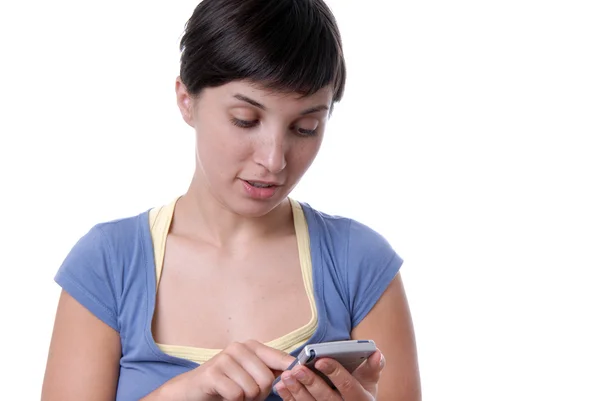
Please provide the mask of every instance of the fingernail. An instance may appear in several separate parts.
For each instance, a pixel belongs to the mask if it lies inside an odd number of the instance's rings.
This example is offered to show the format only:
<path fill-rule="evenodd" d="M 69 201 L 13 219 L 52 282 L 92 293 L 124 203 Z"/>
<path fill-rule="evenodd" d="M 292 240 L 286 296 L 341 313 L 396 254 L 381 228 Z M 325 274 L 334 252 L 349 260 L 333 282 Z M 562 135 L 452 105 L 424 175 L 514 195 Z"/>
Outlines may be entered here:
<path fill-rule="evenodd" d="M 333 365 L 328 361 L 324 360 L 320 360 L 317 367 L 322 373 L 329 374 L 333 373 L 334 369 Z"/>
<path fill-rule="evenodd" d="M 293 376 L 289 375 L 286 375 L 282 377 L 283 382 L 287 385 L 291 385 L 295 384 L 295 380 Z"/>
<path fill-rule="evenodd" d="M 301 369 L 296 370 L 294 373 L 295 378 L 299 380 L 299 381 L 303 381 L 306 377 L 306 376 L 305 372 Z"/>
<path fill-rule="evenodd" d="M 379 365 L 382 370 L 385 365 L 385 359 L 382 353 L 380 357 L 380 361 Z"/>

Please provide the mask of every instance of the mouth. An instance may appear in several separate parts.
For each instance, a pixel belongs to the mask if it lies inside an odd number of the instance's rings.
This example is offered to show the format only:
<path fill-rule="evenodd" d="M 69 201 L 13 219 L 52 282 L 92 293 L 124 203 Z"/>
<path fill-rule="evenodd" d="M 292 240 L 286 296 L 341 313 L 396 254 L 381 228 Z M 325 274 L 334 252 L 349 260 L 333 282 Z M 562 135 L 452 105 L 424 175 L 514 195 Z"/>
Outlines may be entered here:
<path fill-rule="evenodd" d="M 243 180 L 244 181 L 253 187 L 258 188 L 271 188 L 280 186 L 279 184 L 272 182 L 257 181 Z"/>

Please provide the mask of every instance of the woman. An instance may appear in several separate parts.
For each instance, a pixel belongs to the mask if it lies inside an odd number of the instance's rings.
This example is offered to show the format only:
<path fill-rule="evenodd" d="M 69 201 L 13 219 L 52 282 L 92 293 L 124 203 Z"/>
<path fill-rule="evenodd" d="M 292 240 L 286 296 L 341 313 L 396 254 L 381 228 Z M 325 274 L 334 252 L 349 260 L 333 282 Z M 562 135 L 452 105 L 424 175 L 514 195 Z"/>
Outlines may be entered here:
<path fill-rule="evenodd" d="M 196 170 L 187 192 L 168 204 L 125 219 L 98 224 L 78 241 L 60 268 L 55 279 L 62 287 L 42 392 L 42 400 L 279 400 L 419 400 L 420 388 L 412 324 L 399 273 L 402 260 L 378 233 L 351 219 L 327 215 L 287 197 L 317 155 L 333 105 L 341 99 L 345 81 L 345 68 L 339 33 L 333 16 L 322 0 L 206 0 L 199 4 L 188 22 L 181 43 L 181 69 L 176 84 L 177 103 L 183 118 L 196 133 Z M 373 339 L 380 349 L 351 375 L 334 360 L 322 359 L 316 366 L 338 387 L 335 392 L 310 370 L 301 367 L 285 370 L 304 344 L 347 339 Z M 273 392 L 270 384 L 280 373 L 282 378 Z"/>

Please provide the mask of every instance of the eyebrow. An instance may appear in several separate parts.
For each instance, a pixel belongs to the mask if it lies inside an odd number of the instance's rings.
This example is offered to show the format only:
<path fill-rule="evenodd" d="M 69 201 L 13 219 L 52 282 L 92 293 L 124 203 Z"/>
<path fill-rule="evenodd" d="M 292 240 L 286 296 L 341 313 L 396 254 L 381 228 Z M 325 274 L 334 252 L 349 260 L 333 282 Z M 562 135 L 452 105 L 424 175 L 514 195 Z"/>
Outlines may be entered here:
<path fill-rule="evenodd" d="M 267 110 L 266 106 L 252 99 L 240 94 L 236 94 L 232 97 L 245 102 L 249 104 L 262 110 Z M 318 105 L 305 110 L 299 113 L 302 115 L 306 115 L 325 110 L 329 110 L 329 107 L 325 105 Z"/>

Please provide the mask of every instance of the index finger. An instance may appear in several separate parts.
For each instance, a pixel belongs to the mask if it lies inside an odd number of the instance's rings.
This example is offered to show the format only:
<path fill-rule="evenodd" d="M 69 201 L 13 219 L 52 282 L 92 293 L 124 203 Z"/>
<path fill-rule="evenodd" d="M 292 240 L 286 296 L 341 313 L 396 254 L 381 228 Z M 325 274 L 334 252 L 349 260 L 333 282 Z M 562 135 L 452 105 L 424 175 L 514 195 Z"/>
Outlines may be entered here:
<path fill-rule="evenodd" d="M 265 345 L 257 341 L 251 340 L 244 344 L 253 351 L 263 362 L 267 366 L 274 372 L 279 372 L 284 371 L 295 361 L 294 357 L 282 351 Z"/>

